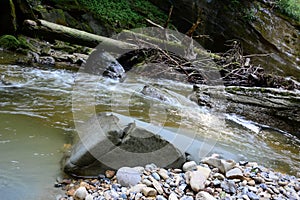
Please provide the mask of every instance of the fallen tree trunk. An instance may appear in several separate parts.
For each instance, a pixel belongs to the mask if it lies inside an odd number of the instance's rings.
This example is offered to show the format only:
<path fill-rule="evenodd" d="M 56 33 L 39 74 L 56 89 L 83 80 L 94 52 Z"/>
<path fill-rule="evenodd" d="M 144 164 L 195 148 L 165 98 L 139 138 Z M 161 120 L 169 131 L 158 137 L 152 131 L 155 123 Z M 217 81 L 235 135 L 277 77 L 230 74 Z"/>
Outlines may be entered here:
<path fill-rule="evenodd" d="M 43 20 L 31 21 L 33 20 L 25 20 L 24 22 L 25 32 L 30 35 L 36 37 L 37 35 L 48 40 L 60 40 L 71 43 L 94 48 L 99 44 L 102 44 L 104 48 L 107 48 L 112 51 L 116 51 L 121 49 L 126 50 L 130 50 L 137 49 L 137 45 L 127 43 L 109 38 L 90 33 L 76 29 L 57 24 Z"/>
<path fill-rule="evenodd" d="M 139 42 L 141 40 L 147 41 L 152 48 L 156 45 L 164 49 L 165 48 L 173 50 L 181 55 L 182 55 L 187 48 L 190 48 L 189 41 L 190 41 L 188 37 L 184 38 L 186 45 L 183 40 L 180 44 L 180 42 L 175 42 L 157 38 L 155 37 L 127 30 L 123 30 L 122 34 L 123 39 L 131 39 L 132 43 L 101 36 L 65 26 L 39 19 L 35 21 L 31 20 L 24 20 L 24 32 L 34 37 L 38 36 L 43 38 L 47 40 L 60 40 L 71 43 L 94 48 L 101 43 L 102 48 L 112 52 L 119 52 L 122 50 L 129 51 L 144 47 Z M 204 49 L 194 46 L 193 47 L 194 52 L 202 56 L 218 59 L 221 57 L 215 54 L 209 53 Z M 139 41 L 134 41 L 139 37 Z"/>

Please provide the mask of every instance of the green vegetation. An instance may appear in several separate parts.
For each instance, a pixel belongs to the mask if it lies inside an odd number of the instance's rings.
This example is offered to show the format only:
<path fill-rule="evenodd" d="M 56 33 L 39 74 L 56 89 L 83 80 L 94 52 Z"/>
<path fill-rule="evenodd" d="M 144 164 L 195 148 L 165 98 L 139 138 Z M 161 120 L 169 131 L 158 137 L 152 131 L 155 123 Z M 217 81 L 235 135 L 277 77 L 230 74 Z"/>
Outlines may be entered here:
<path fill-rule="evenodd" d="M 167 18 L 167 15 L 160 10 L 152 4 L 146 0 L 78 0 L 79 3 L 94 14 L 96 18 L 100 19 L 103 23 L 107 23 L 113 26 L 115 30 L 135 28 L 139 27 L 143 27 L 147 26 L 145 19 L 149 19 L 159 24 L 163 24 Z"/>
<path fill-rule="evenodd" d="M 291 17 L 299 22 L 300 22 L 300 0 L 277 0 L 276 3 L 278 9 L 284 14 L 289 15 L 287 16 Z"/>
<path fill-rule="evenodd" d="M 31 49 L 31 51 L 34 47 L 30 44 L 27 41 L 25 37 L 19 36 L 18 39 L 14 36 L 10 35 L 4 35 L 0 37 L 0 46 L 5 49 L 10 50 L 22 49 L 27 50 Z"/>

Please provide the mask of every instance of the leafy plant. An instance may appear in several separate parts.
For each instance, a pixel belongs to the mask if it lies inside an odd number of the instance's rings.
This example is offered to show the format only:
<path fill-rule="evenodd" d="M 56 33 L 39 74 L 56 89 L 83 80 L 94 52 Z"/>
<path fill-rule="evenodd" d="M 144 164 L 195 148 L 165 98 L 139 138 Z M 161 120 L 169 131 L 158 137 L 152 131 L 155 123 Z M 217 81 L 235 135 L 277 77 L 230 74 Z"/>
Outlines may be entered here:
<path fill-rule="evenodd" d="M 80 4 L 90 11 L 99 19 L 104 22 L 114 26 L 115 29 L 120 29 L 127 28 L 127 29 L 140 27 L 144 27 L 147 25 L 145 19 L 146 18 L 150 19 L 156 22 L 156 23 L 163 24 L 167 17 L 164 13 L 148 1 L 144 0 L 78 0 L 79 4 Z"/>
<path fill-rule="evenodd" d="M 291 17 L 299 22 L 300 22 L 300 0 L 277 0 L 276 3 L 277 8 L 284 14 L 285 14 Z"/>

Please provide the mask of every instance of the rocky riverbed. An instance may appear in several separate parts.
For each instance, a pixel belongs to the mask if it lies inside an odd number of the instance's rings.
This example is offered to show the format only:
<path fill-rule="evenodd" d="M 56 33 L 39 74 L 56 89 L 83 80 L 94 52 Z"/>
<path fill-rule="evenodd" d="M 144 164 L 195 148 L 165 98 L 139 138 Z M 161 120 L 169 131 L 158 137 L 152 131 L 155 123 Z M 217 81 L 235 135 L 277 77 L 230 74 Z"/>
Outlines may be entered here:
<path fill-rule="evenodd" d="M 178 199 L 183 200 L 191 200 L 195 199 L 200 200 L 229 199 L 259 200 L 260 199 L 292 199 L 296 200 L 300 199 L 300 176 L 299 172 L 296 176 L 290 176 L 259 165 L 258 163 L 245 161 L 236 162 L 232 160 L 225 160 L 216 155 L 210 157 L 206 157 L 198 164 L 193 161 L 189 161 L 184 164 L 181 169 L 166 169 L 157 167 L 155 164 L 149 164 L 143 167 L 139 166 L 131 168 L 129 167 L 123 167 L 115 171 L 111 170 L 107 170 L 105 174 L 101 174 L 97 177 L 85 179 L 67 179 L 59 180 L 55 183 L 55 187 L 60 187 L 65 191 L 65 195 L 59 195 L 56 199 L 63 200 L 71 200 L 75 199 L 80 200 L 129 199 L 149 199 L 166 200 L 164 199 L 174 200 Z"/>

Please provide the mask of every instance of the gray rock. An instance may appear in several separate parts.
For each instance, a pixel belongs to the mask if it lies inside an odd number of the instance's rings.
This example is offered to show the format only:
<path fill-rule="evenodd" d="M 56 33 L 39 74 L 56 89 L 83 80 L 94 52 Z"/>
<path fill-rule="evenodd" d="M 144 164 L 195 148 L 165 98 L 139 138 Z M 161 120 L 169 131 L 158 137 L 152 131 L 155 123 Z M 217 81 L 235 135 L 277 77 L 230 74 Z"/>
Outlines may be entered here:
<path fill-rule="evenodd" d="M 248 192 L 247 195 L 251 200 L 259 200 L 259 196 L 252 192 Z"/>
<path fill-rule="evenodd" d="M 75 191 L 74 195 L 75 199 L 82 200 L 84 200 L 88 194 L 88 193 L 85 187 L 80 187 Z"/>
<path fill-rule="evenodd" d="M 241 169 L 237 168 L 234 168 L 226 172 L 226 177 L 232 179 L 243 179 L 243 173 Z"/>
<path fill-rule="evenodd" d="M 235 194 L 236 192 L 236 186 L 234 181 L 230 180 L 225 180 L 221 182 L 221 187 L 226 193 Z"/>
<path fill-rule="evenodd" d="M 198 171 L 190 171 L 186 173 L 186 176 L 190 177 L 189 178 L 189 183 L 193 191 L 198 192 L 203 189 L 205 188 L 205 183 L 207 179 L 207 178 L 202 172 Z"/>
<path fill-rule="evenodd" d="M 150 172 L 158 168 L 157 167 L 154 163 L 150 163 L 152 164 L 148 164 L 145 166 L 145 170 Z"/>
<path fill-rule="evenodd" d="M 88 121 L 84 123 L 79 127 L 77 129 L 80 139 L 73 147 L 70 156 L 66 156 L 65 162 L 63 164 L 63 168 L 66 173 L 75 176 L 98 176 L 98 174 L 104 174 L 105 170 L 110 169 L 118 169 L 124 166 L 131 166 L 129 167 L 145 165 L 149 163 L 155 163 L 161 167 L 171 168 L 179 168 L 185 161 L 185 155 L 171 143 L 164 139 L 158 134 L 166 134 L 171 135 L 175 133 L 154 126 L 122 115 L 111 113 L 101 113 L 94 116 Z M 145 129 L 142 127 L 151 127 L 151 130 Z"/>
<path fill-rule="evenodd" d="M 158 173 L 155 172 L 151 174 L 152 177 L 158 181 L 160 180 L 160 177 Z"/>
<path fill-rule="evenodd" d="M 116 176 L 118 181 L 121 185 L 126 187 L 129 186 L 133 186 L 137 184 L 141 181 L 141 176 L 139 172 L 133 168 L 125 167 L 121 167 L 117 172 Z"/>
<path fill-rule="evenodd" d="M 179 199 L 182 200 L 193 200 L 195 199 L 191 196 L 188 196 L 184 195 L 184 196 Z"/>
<path fill-rule="evenodd" d="M 234 167 L 236 163 L 234 161 L 230 160 L 225 160 L 213 157 L 206 157 L 208 158 L 204 158 L 201 162 L 205 164 L 207 164 L 214 167 L 218 168 L 220 172 L 225 174 L 228 171 L 233 168 L 234 168 Z"/>
<path fill-rule="evenodd" d="M 184 172 L 195 170 L 197 169 L 197 165 L 195 161 L 191 161 L 184 163 L 184 164 L 182 168 Z"/>
<path fill-rule="evenodd" d="M 204 191 L 200 191 L 202 192 L 197 193 L 195 199 L 198 200 L 215 200 L 217 199 L 213 197 L 213 196 L 208 193 Z"/>

